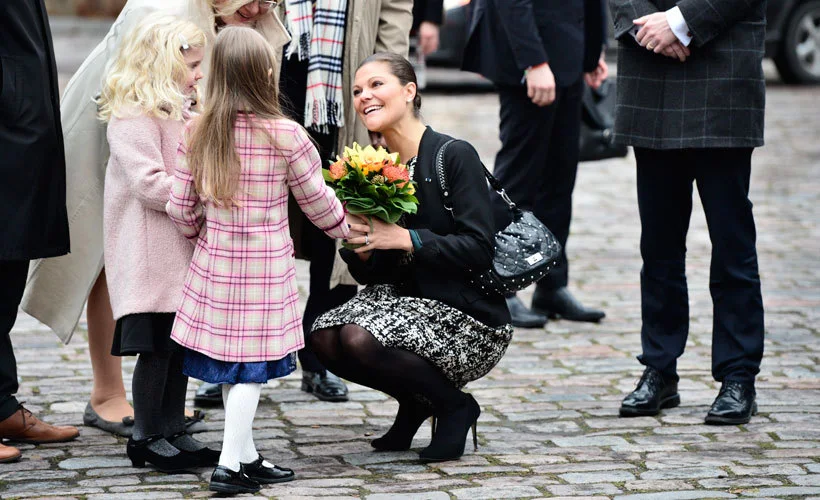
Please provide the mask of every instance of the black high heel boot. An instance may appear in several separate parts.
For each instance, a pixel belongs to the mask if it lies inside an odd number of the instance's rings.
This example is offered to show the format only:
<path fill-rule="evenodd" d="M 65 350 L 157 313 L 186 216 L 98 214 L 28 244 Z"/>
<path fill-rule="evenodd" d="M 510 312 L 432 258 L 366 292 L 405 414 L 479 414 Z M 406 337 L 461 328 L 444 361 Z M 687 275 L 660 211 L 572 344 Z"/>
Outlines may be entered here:
<path fill-rule="evenodd" d="M 432 408 L 415 400 L 411 399 L 400 404 L 394 423 L 385 435 L 371 441 L 371 446 L 377 450 L 384 451 L 404 451 L 410 449 L 413 438 L 424 421 L 428 419 L 433 413 Z"/>
<path fill-rule="evenodd" d="M 177 449 L 168 443 L 169 446 L 177 450 L 176 454 L 168 456 L 162 455 L 148 448 L 150 444 L 161 440 L 165 440 L 164 436 L 157 434 L 141 440 L 136 440 L 129 438 L 126 449 L 127 455 L 134 467 L 144 467 L 146 462 L 151 464 L 160 471 L 168 473 L 191 469 L 201 466 L 199 460 L 187 452 Z"/>
<path fill-rule="evenodd" d="M 437 415 L 434 435 L 429 446 L 420 452 L 420 460 L 427 462 L 433 462 L 453 460 L 460 458 L 463 454 L 468 431 L 472 429 L 474 447 L 477 451 L 477 438 L 476 431 L 478 418 L 480 414 L 480 407 L 471 395 L 466 394 L 463 401 L 456 407 L 444 413 Z"/>
<path fill-rule="evenodd" d="M 196 451 L 187 451 L 180 449 L 184 451 L 195 458 L 201 466 L 214 466 L 218 464 L 221 451 L 212 449 L 206 446 Z M 168 437 L 167 439 L 171 445 L 176 447 L 173 443 L 179 438 L 187 435 L 187 430 L 184 429 Z M 194 441 L 198 442 L 200 441 L 196 440 Z"/>

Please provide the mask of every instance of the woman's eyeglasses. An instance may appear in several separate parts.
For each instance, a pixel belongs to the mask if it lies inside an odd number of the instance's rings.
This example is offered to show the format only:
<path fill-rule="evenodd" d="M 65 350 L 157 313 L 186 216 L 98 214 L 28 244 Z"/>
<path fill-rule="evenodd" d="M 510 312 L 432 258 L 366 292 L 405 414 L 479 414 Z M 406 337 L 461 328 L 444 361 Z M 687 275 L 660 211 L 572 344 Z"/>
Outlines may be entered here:
<path fill-rule="evenodd" d="M 256 2 L 261 9 L 269 9 L 276 8 L 280 2 L 280 0 L 256 0 Z"/>

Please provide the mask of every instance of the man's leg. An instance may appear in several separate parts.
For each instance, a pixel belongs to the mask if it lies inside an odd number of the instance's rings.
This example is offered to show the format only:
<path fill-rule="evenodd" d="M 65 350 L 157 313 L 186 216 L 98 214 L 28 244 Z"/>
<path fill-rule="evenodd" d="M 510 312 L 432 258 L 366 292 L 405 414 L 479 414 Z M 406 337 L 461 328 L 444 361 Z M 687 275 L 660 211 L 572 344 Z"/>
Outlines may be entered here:
<path fill-rule="evenodd" d="M 548 146 L 544 172 L 536 178 L 540 186 L 537 190 L 534 205 L 534 213 L 550 230 L 562 245 L 563 249 L 557 265 L 550 273 L 539 281 L 533 298 L 532 309 L 552 317 L 560 317 L 568 320 L 597 322 L 605 316 L 603 311 L 586 308 L 572 296 L 567 288 L 568 277 L 567 241 L 569 236 L 572 211 L 572 196 L 575 184 L 579 157 L 579 144 L 581 113 L 581 100 L 583 93 L 583 81 L 579 81 L 569 87 L 558 89 L 557 100 L 553 105 L 555 109 L 555 119 L 548 138 Z"/>
<path fill-rule="evenodd" d="M 0 313 L 0 422 L 17 412 L 19 404 L 14 395 L 19 390 L 16 361 L 10 336 L 11 330 L 16 321 L 19 306 L 25 286 L 28 269 L 29 261 L 6 261 L 0 260 Z"/>
<path fill-rule="evenodd" d="M 696 176 L 698 190 L 703 204 L 712 243 L 712 253 L 710 275 L 710 290 L 714 306 L 712 357 L 712 376 L 718 381 L 731 380 L 752 385 L 759 370 L 764 348 L 764 316 L 756 250 L 756 232 L 751 202 L 748 197 L 751 167 L 752 148 L 700 150 Z"/>

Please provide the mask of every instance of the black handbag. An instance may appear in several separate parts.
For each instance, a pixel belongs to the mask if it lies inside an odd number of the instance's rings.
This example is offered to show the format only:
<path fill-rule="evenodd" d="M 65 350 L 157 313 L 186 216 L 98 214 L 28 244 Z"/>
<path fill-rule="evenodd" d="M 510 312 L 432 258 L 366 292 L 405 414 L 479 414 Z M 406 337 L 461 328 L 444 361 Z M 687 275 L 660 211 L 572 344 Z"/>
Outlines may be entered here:
<path fill-rule="evenodd" d="M 598 89 L 592 89 L 585 84 L 582 99 L 582 115 L 580 137 L 580 161 L 592 161 L 618 157 L 623 157 L 627 155 L 627 146 L 613 143 L 614 137 L 613 130 L 614 126 L 615 86 L 613 82 L 606 79 Z"/>
<path fill-rule="evenodd" d="M 546 275 L 556 264 L 561 251 L 561 245 L 547 227 L 536 218 L 532 212 L 521 210 L 510 199 L 497 179 L 484 166 L 484 173 L 490 185 L 508 205 L 511 211 L 512 221 L 509 225 L 494 235 L 495 244 L 493 261 L 491 267 L 475 275 L 471 282 L 476 288 L 488 295 L 500 294 L 505 295 L 522 289 Z M 455 140 L 449 140 L 438 150 L 436 158 L 436 172 L 444 201 L 444 205 L 455 221 L 444 161 L 444 154 L 448 145 Z"/>

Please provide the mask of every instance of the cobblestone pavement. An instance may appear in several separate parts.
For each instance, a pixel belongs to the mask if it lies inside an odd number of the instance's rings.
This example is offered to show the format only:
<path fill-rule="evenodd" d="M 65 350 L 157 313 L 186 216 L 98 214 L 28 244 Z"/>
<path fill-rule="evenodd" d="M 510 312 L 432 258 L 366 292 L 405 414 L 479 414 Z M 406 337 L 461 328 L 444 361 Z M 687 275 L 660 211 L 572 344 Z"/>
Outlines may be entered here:
<path fill-rule="evenodd" d="M 815 323 L 820 317 L 820 273 L 816 263 L 820 216 L 820 88 L 785 87 L 771 81 L 768 97 L 766 146 L 755 153 L 751 198 L 754 202 L 767 328 L 766 352 L 757 385 L 760 414 L 745 426 L 712 428 L 701 423 L 718 387 L 710 375 L 711 304 L 707 286 L 710 247 L 704 219 L 697 199 L 688 244 L 692 335 L 679 365 L 682 405 L 655 418 L 618 419 L 616 410 L 623 395 L 632 389 L 642 369 L 634 358 L 639 351 L 639 233 L 633 157 L 580 165 L 569 249 L 572 266 L 571 287 L 587 304 L 604 306 L 608 316 L 599 326 L 553 321 L 544 330 L 518 330 L 505 358 L 487 377 L 468 386 L 481 405 L 478 452 L 469 448 L 460 461 L 428 465 L 418 463 L 416 452 L 430 440 L 429 426 L 423 427 L 413 444 L 415 452 L 373 453 L 368 441 L 388 428 L 397 404 L 375 391 L 352 385 L 350 403 L 323 403 L 299 390 L 299 373 L 266 385 L 255 423 L 255 438 L 262 454 L 297 471 L 298 481 L 263 489 L 260 496 L 280 498 L 471 499 L 558 497 L 584 499 L 820 498 L 820 332 Z M 91 428 L 82 428 L 80 439 L 68 444 L 21 446 L 25 458 L 17 464 L 0 465 L 0 497 L 119 499 L 206 497 L 210 468 L 173 476 L 131 467 L 124 454 L 125 442 Z M 29 408 L 54 423 L 80 425 L 92 380 L 84 329 L 69 346 L 62 346 L 48 329 L 22 313 L 13 332 L 22 383 L 19 396 Z M 437 129 L 471 140 L 489 165 L 497 148 L 497 98 L 492 94 L 428 95 L 424 98 L 424 117 Z M 221 441 L 223 412 L 209 409 L 204 440 Z M 306 267 L 300 264 L 299 277 L 303 295 L 307 288 Z M 126 359 L 125 370 L 130 377 L 134 361 Z"/>

